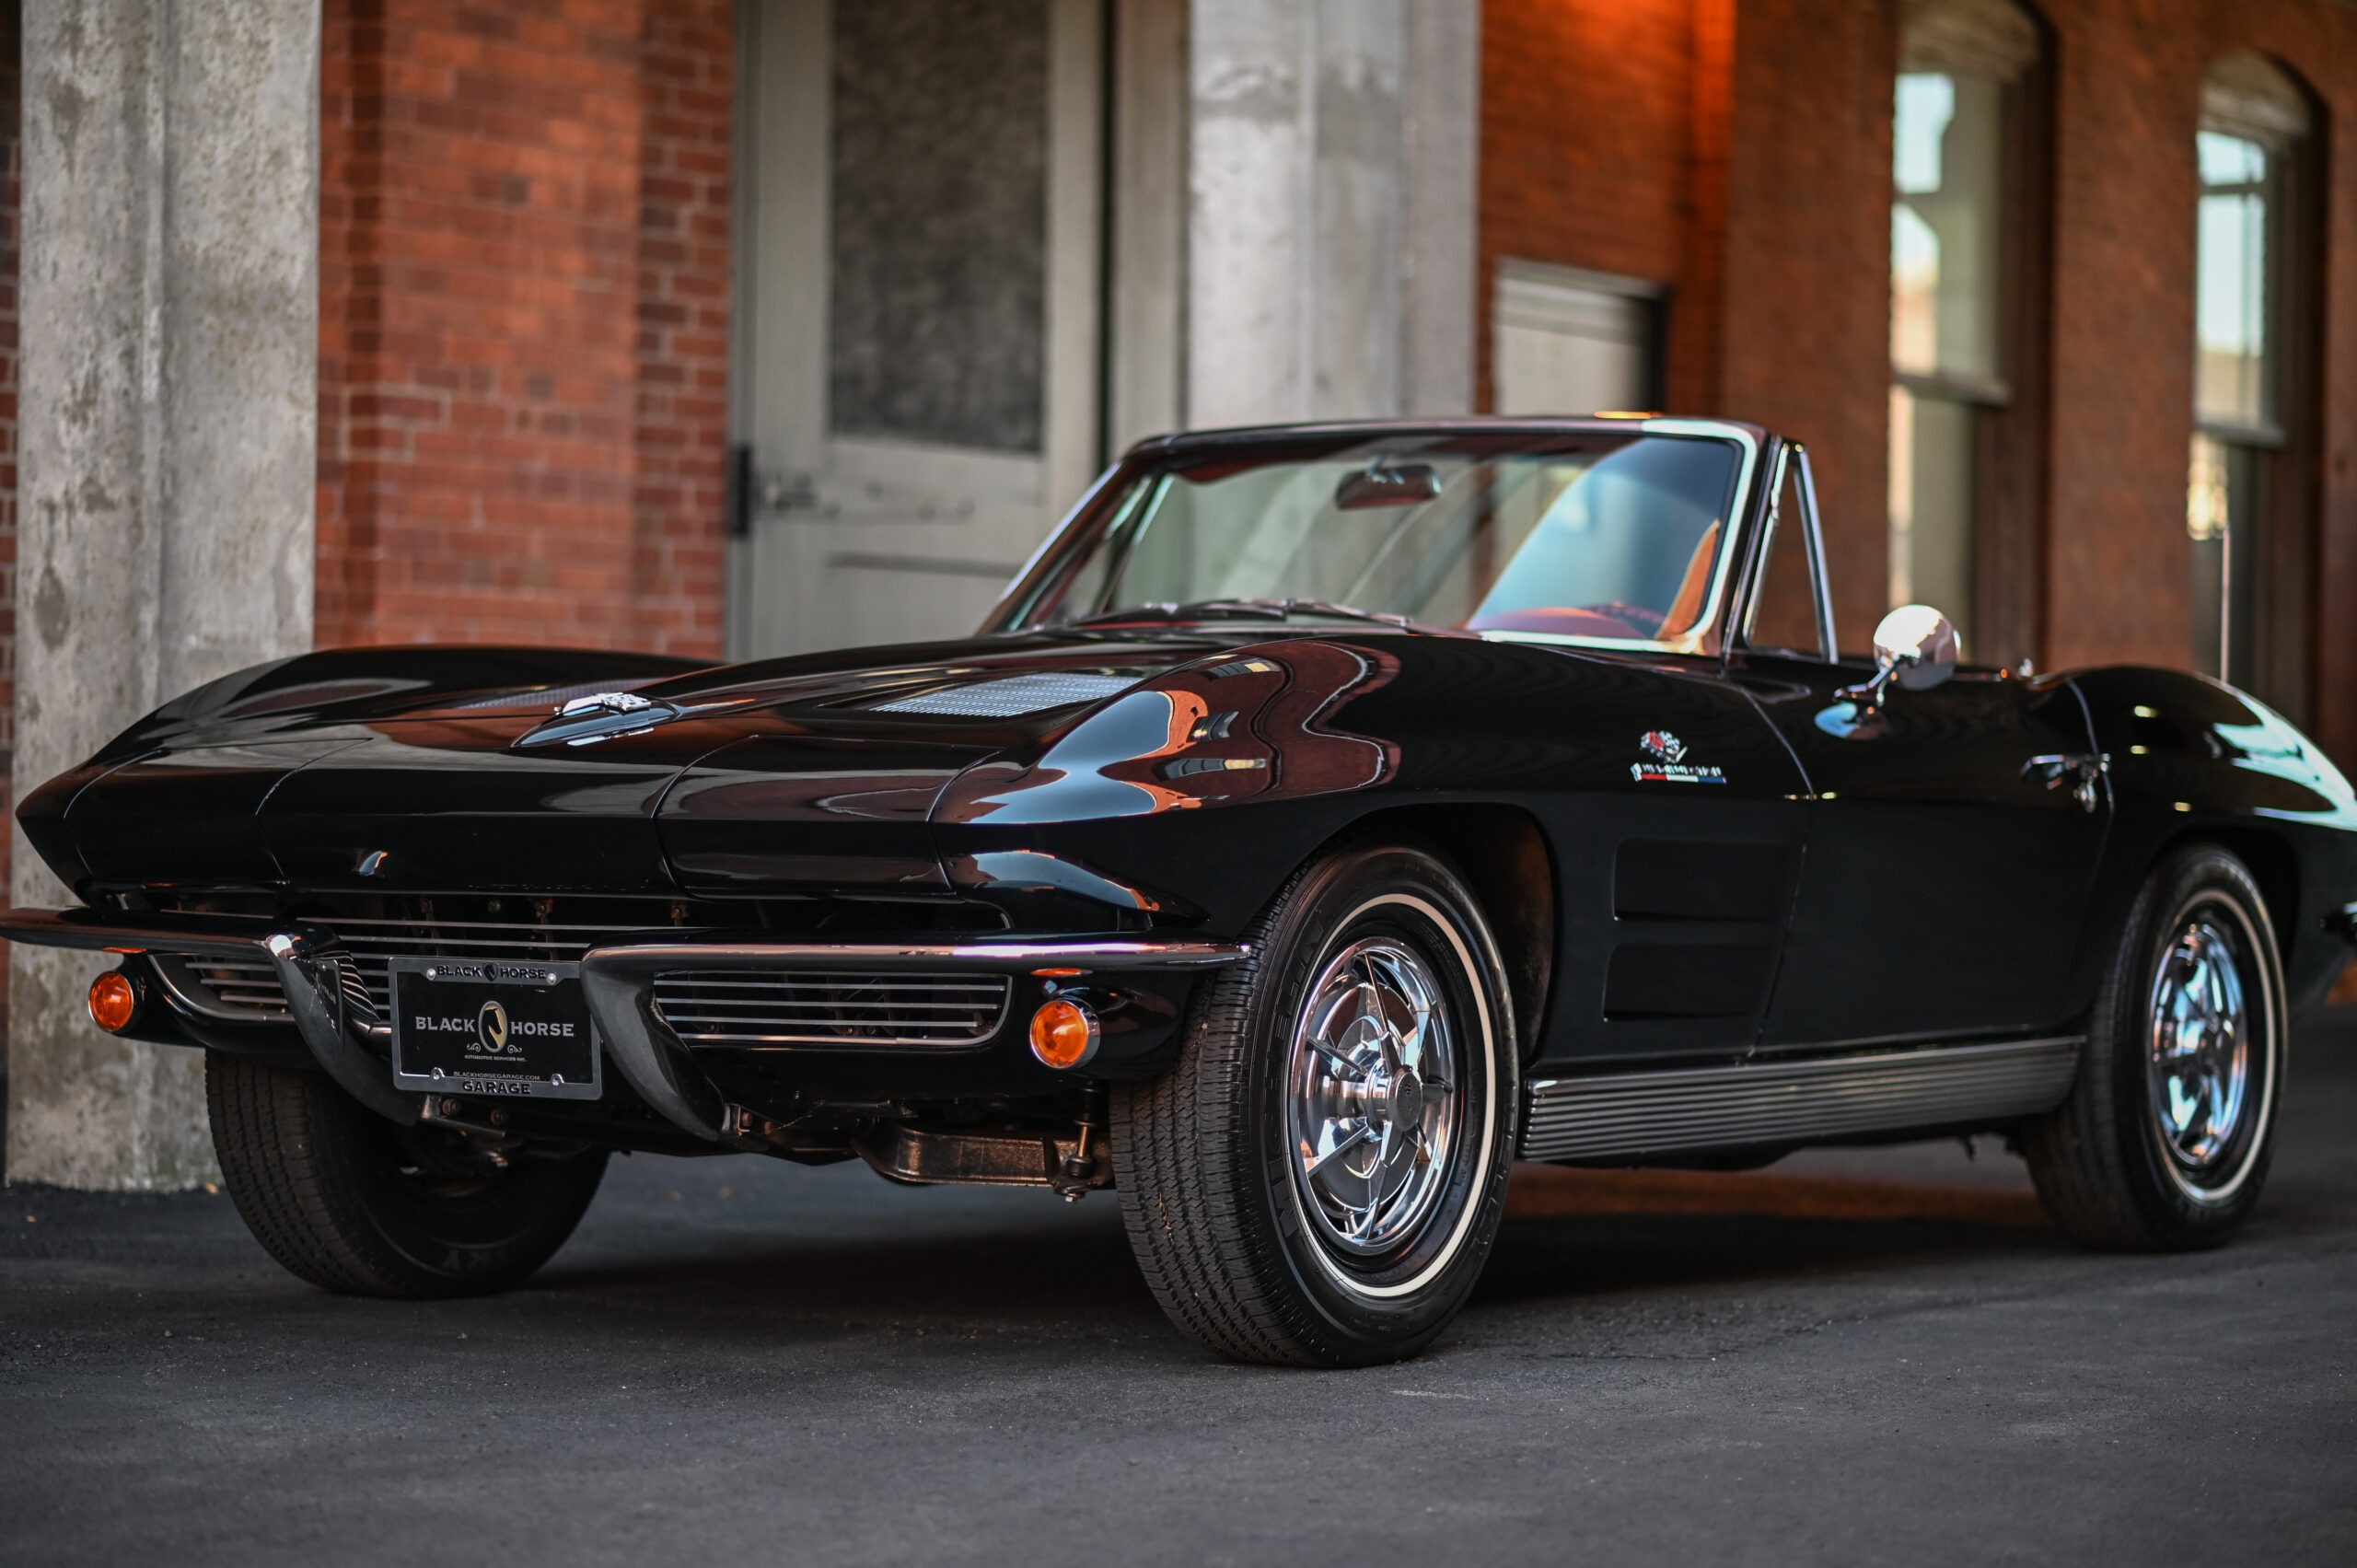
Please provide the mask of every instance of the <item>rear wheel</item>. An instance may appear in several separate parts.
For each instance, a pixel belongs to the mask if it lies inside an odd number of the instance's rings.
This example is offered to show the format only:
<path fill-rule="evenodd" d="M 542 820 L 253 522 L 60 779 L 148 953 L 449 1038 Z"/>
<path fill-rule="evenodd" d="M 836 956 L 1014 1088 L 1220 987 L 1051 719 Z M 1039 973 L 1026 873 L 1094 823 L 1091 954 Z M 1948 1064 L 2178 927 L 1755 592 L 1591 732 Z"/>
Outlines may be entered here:
<path fill-rule="evenodd" d="M 2216 1245 L 2239 1227 L 2258 1202 L 2271 1155 L 2271 1135 L 2282 1083 L 2286 1027 L 2280 954 L 2263 898 L 2243 862 L 2217 846 L 2197 846 L 2172 856 L 2154 872 L 2136 900 L 2096 1008 L 2081 1071 L 2066 1102 L 2026 1130 L 2023 1147 L 2043 1202 L 2063 1230 L 2084 1245 L 2119 1249 L 2183 1249 Z"/>
<path fill-rule="evenodd" d="M 1478 1278 L 1500 1219 L 1515 1141 L 1518 1075 L 1509 1000 L 1494 946 L 1476 901 L 1446 864 L 1422 849 L 1394 845 L 1342 851 L 1307 866 L 1274 900 L 1251 935 L 1251 956 L 1211 980 L 1196 1002 L 1179 1065 L 1162 1079 L 1116 1091 L 1113 1129 L 1117 1182 L 1132 1246 L 1155 1295 L 1178 1327 L 1213 1351 L 1248 1362 L 1335 1366 L 1374 1364 L 1416 1353 L 1446 1327 Z"/>
<path fill-rule="evenodd" d="M 312 1283 L 343 1294 L 415 1299 L 486 1295 L 514 1287 L 533 1273 L 569 1237 L 598 1189 L 608 1157 L 603 1150 L 549 1159 L 519 1155 L 500 1165 L 457 1132 L 427 1126 L 398 1127 L 359 1106 L 322 1074 L 284 1070 L 212 1051 L 205 1073 L 213 1140 L 227 1190 L 258 1241 L 287 1270 Z"/>

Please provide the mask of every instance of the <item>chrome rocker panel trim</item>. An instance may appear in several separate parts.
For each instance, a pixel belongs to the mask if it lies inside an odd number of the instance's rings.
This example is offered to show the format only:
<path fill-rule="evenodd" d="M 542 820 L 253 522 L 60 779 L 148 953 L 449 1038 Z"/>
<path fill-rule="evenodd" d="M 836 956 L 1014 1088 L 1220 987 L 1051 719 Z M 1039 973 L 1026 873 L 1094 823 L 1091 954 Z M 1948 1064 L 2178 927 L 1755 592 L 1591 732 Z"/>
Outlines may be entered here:
<path fill-rule="evenodd" d="M 1790 1144 L 2039 1114 L 2059 1104 L 2073 1084 L 2084 1036 L 2071 1036 L 1535 1081 L 1531 1083 L 1520 1157 L 1540 1161 L 1588 1161 Z"/>

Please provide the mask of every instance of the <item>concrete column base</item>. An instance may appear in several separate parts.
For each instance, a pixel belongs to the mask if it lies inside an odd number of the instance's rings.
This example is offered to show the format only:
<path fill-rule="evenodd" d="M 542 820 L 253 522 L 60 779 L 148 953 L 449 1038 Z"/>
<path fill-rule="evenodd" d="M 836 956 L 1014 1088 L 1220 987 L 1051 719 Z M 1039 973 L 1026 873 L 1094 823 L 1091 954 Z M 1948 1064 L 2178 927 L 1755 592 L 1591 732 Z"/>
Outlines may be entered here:
<path fill-rule="evenodd" d="M 17 947 L 9 965 L 11 1038 L 39 1044 L 12 1050 L 8 1080 L 8 1179 L 83 1189 L 141 1191 L 178 1191 L 219 1179 L 205 1114 L 203 1054 L 192 1050 L 107 1038 L 89 1023 L 83 999 L 90 978 L 105 966 L 86 955 Z"/>
<path fill-rule="evenodd" d="M 20 799 L 168 699 L 233 670 L 308 648 L 312 636 L 318 328 L 318 85 L 320 20 L 316 0 L 52 0 L 24 15 L 16 796 Z M 20 949 L 10 954 L 8 1176 L 16 1179 L 134 1191 L 186 1187 L 214 1176 L 200 1051 L 110 1040 L 88 1021 L 82 998 L 98 965 L 87 957 Z M 24 907 L 74 902 L 17 832 L 10 872 L 11 901 Z"/>

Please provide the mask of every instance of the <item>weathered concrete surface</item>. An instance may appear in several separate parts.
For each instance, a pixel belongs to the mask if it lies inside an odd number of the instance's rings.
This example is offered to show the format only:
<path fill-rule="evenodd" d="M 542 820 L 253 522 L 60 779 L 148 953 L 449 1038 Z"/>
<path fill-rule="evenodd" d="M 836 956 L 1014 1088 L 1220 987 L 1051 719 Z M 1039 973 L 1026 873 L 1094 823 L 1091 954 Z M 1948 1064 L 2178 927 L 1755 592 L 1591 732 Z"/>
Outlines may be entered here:
<path fill-rule="evenodd" d="M 2253 1228 L 2225 1249 L 2178 1259 L 2083 1255 L 2044 1227 L 2017 1161 L 1946 1146 L 1809 1156 L 1754 1176 L 1541 1177 L 1519 1193 L 1489 1274 L 1457 1330 L 1416 1364 L 1345 1375 L 1237 1369 L 1201 1357 L 1167 1327 L 1138 1280 L 1109 1201 L 1066 1207 L 1039 1193 L 893 1189 L 859 1168 L 805 1169 L 748 1159 L 619 1161 L 580 1235 L 531 1287 L 499 1300 L 415 1307 L 330 1298 L 276 1272 L 221 1198 L 99 1196 L 17 1188 L 0 1208 L 0 1562 L 412 1563 L 443 1555 L 504 1562 L 1551 1563 L 1882 1562 L 2350 1563 L 2357 1553 L 2357 1014 L 2303 1033 L 2270 1188 Z"/>
<path fill-rule="evenodd" d="M 19 798 L 164 700 L 221 674 L 310 646 L 316 469 L 318 11 L 315 0 L 65 0 L 26 8 L 16 786 Z M 193 1056 L 103 1038 L 82 1014 L 90 960 L 17 948 L 10 954 L 10 1175 L 91 1188 L 175 1189 L 203 1179 L 213 1168 Z M 17 905 L 71 901 L 17 834 L 10 893 Z"/>
<path fill-rule="evenodd" d="M 1470 408 L 1473 337 L 1474 159 L 1478 139 L 1478 7 L 1442 0 L 1192 0 L 1191 17 L 1187 420 L 1197 426 L 1293 419 L 1462 412 Z"/>
<path fill-rule="evenodd" d="M 1410 0 L 1407 22 L 1408 64 L 1404 79 L 1402 235 L 1401 414 L 1443 416 L 1474 410 L 1479 251 L 1478 180 L 1480 73 L 1480 6 L 1450 0 Z"/>

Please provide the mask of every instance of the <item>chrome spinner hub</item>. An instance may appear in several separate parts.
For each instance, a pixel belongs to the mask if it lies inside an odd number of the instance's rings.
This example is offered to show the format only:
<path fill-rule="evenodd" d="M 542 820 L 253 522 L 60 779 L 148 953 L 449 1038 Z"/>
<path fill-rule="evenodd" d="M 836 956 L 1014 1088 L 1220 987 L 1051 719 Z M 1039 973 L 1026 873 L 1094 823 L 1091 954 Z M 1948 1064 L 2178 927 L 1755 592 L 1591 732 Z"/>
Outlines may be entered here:
<path fill-rule="evenodd" d="M 2248 1013 L 2233 937 L 2220 923 L 2205 913 L 2189 921 L 2161 958 L 2152 993 L 2149 1074 L 2151 1098 L 2162 1145 L 2182 1179 L 2197 1189 L 2209 1184 L 2204 1179 L 2230 1174 L 2221 1168 L 2240 1131 L 2252 1082 Z"/>
<path fill-rule="evenodd" d="M 1381 938 L 1356 943 L 1331 958 L 1317 979 L 1295 1029 L 1287 1062 L 1287 1135 L 1303 1208 L 1326 1243 L 1348 1254 L 1371 1255 L 1389 1250 L 1412 1237 L 1431 1216 L 1447 1179 L 1448 1161 L 1460 1121 L 1456 1031 L 1438 980 L 1422 956 L 1403 942 Z"/>

